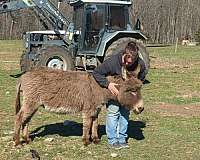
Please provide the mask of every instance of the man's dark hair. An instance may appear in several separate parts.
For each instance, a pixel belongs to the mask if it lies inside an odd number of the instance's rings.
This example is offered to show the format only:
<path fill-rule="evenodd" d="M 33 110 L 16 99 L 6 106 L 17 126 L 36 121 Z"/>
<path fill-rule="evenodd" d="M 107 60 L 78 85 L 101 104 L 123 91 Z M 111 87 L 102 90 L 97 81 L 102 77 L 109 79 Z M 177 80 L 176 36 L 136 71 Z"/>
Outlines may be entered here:
<path fill-rule="evenodd" d="M 124 57 L 124 63 L 128 61 L 128 60 L 130 57 L 133 61 L 134 64 L 137 60 L 139 56 L 138 53 L 139 48 L 138 47 L 136 43 L 137 42 L 132 41 L 127 44 L 123 53 Z"/>
<path fill-rule="evenodd" d="M 124 54 L 126 54 L 127 50 L 128 51 L 132 54 L 133 54 L 133 56 L 137 55 L 138 53 L 139 48 L 138 47 L 136 43 L 137 42 L 132 41 L 130 42 L 126 45 Z"/>

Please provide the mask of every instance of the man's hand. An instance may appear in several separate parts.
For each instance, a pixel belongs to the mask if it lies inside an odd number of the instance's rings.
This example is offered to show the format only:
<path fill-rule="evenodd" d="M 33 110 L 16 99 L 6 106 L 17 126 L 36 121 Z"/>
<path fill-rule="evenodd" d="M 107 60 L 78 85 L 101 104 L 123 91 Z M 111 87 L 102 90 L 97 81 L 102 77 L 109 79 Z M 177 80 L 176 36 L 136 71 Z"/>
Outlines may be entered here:
<path fill-rule="evenodd" d="M 113 83 L 109 83 L 108 88 L 108 89 L 113 95 L 117 96 L 119 93 L 118 89 L 114 86 L 118 85 L 119 84 Z"/>

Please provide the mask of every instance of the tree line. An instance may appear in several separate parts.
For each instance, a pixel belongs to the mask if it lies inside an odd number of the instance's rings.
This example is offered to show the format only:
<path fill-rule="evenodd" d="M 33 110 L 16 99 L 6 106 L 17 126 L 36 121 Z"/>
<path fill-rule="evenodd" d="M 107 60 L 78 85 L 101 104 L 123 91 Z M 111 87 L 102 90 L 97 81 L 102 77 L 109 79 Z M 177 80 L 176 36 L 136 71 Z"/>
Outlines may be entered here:
<path fill-rule="evenodd" d="M 200 0 L 134 0 L 131 9 L 131 14 L 133 18 L 130 19 L 135 23 L 139 17 L 142 25 L 142 30 L 149 39 L 148 41 L 152 43 L 175 43 L 177 38 L 180 40 L 184 38 L 195 40 L 198 35 L 200 28 Z M 17 11 L 9 13 L 5 13 L 0 15 L 0 39 L 21 39 L 23 33 L 27 31 L 40 30 L 44 30 L 44 27 L 38 17 L 33 10 L 29 9 L 25 9 L 23 10 Z M 61 5 L 61 10 L 63 14 L 71 17 L 72 13 L 72 8 L 66 5 Z M 57 4 L 56 0 L 54 0 L 54 4 Z"/>
<path fill-rule="evenodd" d="M 200 27 L 200 1 L 198 0 L 136 0 L 134 4 L 133 8 L 136 8 L 133 11 L 133 15 L 135 15 L 141 19 L 143 23 L 144 27 L 144 31 L 149 37 L 152 42 L 157 43 L 174 43 L 178 37 L 180 39 L 184 38 L 188 38 L 194 40 L 196 34 Z"/>

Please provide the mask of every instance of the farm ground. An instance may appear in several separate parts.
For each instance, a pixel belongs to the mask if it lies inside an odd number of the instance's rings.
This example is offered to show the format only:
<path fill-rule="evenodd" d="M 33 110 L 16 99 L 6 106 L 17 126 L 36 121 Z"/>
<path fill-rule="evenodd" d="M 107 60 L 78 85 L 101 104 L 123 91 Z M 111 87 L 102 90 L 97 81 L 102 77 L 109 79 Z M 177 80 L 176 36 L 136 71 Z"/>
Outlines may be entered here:
<path fill-rule="evenodd" d="M 151 68 L 147 78 L 151 83 L 144 85 L 142 92 L 145 103 L 145 110 L 142 114 L 138 116 L 131 114 L 129 126 L 129 141 L 130 148 L 128 149 L 117 151 L 110 149 L 107 143 L 105 131 L 105 115 L 106 113 L 105 108 L 100 115 L 100 129 L 101 143 L 97 145 L 92 144 L 87 147 L 83 147 L 81 139 L 82 126 L 81 117 L 74 115 L 62 115 L 46 112 L 41 108 L 34 117 L 30 126 L 30 130 L 34 138 L 33 142 L 19 149 L 13 147 L 12 137 L 13 131 L 15 87 L 16 80 L 8 75 L 19 73 L 19 59 L 22 52 L 22 41 L 0 41 L 0 133 L 0 159 L 4 160 L 23 159 L 32 159 L 30 150 L 34 150 L 38 152 L 42 160 L 48 160 L 52 159 L 57 160 L 74 160 L 72 159 L 91 160 L 95 159 L 102 160 L 107 159 L 130 160 L 134 159 L 141 160 L 157 160 L 155 159 L 194 160 L 199 159 L 200 155 L 200 63 L 200 46 L 194 47 L 185 47 L 179 46 L 175 54 L 175 46 L 161 47 L 153 47 L 148 48 L 151 58 Z"/>

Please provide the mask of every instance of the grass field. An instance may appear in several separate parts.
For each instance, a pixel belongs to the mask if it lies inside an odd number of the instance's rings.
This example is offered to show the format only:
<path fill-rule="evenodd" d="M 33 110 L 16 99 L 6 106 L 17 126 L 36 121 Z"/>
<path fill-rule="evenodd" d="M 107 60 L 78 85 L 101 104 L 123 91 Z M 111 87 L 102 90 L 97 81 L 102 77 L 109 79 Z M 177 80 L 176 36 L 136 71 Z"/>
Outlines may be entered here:
<path fill-rule="evenodd" d="M 112 159 L 123 160 L 177 160 L 197 160 L 200 156 L 200 46 L 194 47 L 185 47 L 179 46 L 175 54 L 175 46 L 161 47 L 153 47 L 148 48 L 151 58 L 151 68 L 147 78 L 151 83 L 144 85 L 142 92 L 145 103 L 145 110 L 142 115 L 137 116 L 131 113 L 129 131 L 129 141 L 130 148 L 117 151 L 109 148 L 105 132 L 105 109 L 100 115 L 100 129 L 101 143 L 97 145 L 92 144 L 87 147 L 83 147 L 81 138 L 82 126 L 81 117 L 76 115 L 60 115 L 47 112 L 41 108 L 33 118 L 30 125 L 30 131 L 34 133 L 34 140 L 28 145 L 26 145 L 19 149 L 13 147 L 12 137 L 13 131 L 15 88 L 16 80 L 8 75 L 19 73 L 19 60 L 22 50 L 22 41 L 0 41 L 0 133 L 0 160 L 28 160 L 32 158 L 30 150 L 36 150 L 39 154 L 42 160 L 91 160 L 95 159 L 102 160 Z M 68 125 L 63 125 L 64 120 L 68 120 Z"/>

